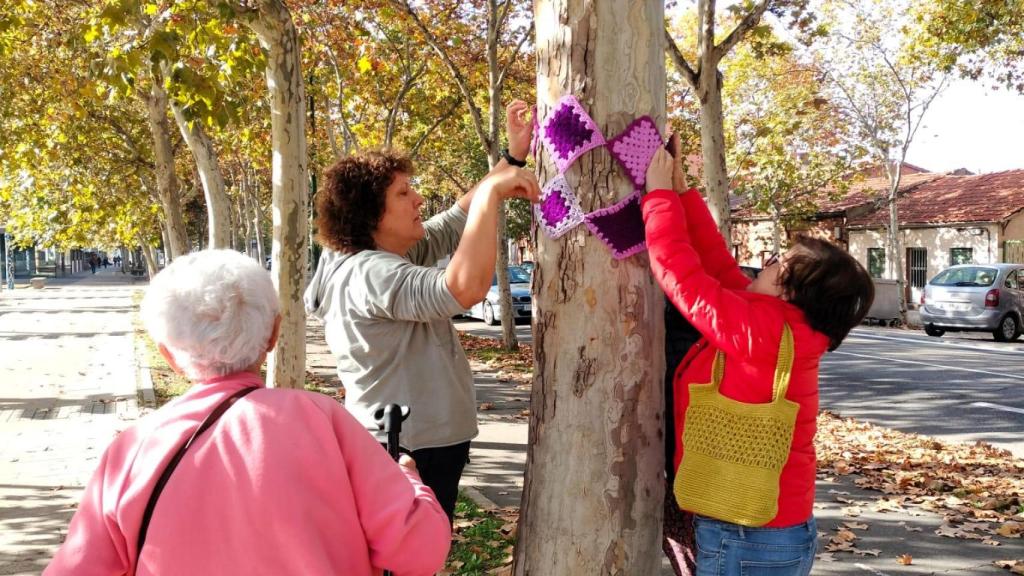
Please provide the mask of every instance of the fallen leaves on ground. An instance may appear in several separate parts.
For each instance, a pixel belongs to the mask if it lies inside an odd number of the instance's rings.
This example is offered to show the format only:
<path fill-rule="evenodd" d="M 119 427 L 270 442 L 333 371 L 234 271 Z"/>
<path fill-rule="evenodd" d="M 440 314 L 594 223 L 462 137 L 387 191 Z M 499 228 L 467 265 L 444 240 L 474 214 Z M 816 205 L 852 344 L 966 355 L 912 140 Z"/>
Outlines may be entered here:
<path fill-rule="evenodd" d="M 474 371 L 485 371 L 494 372 L 497 379 L 501 381 L 513 382 L 519 386 L 527 386 L 532 383 L 533 375 L 533 354 L 532 347 L 528 344 L 519 343 L 519 351 L 511 352 L 502 349 L 500 342 L 494 339 L 475 336 L 464 332 L 459 332 L 459 338 Z"/>
<path fill-rule="evenodd" d="M 1024 575 L 1024 560 L 1001 560 L 993 562 L 993 565 L 1000 568 L 1008 570 L 1013 574 Z"/>
<path fill-rule="evenodd" d="M 1024 509 L 1021 498 L 1024 493 L 1024 460 L 1014 458 L 1009 452 L 984 443 L 966 444 L 947 443 L 928 437 L 904 433 L 841 417 L 826 411 L 819 416 L 817 442 L 819 475 L 859 475 L 854 483 L 860 487 L 885 494 L 872 503 L 842 497 L 840 492 L 830 491 L 837 502 L 848 505 L 840 510 L 846 517 L 858 517 L 866 506 L 873 512 L 915 513 L 907 508 L 913 506 L 942 515 L 945 522 L 935 532 L 938 536 L 977 541 L 995 547 L 1001 543 L 993 537 L 1020 538 L 1024 528 Z M 826 550 L 853 552 L 852 523 L 848 522 L 832 538 Z M 921 531 L 903 524 L 908 531 Z"/>

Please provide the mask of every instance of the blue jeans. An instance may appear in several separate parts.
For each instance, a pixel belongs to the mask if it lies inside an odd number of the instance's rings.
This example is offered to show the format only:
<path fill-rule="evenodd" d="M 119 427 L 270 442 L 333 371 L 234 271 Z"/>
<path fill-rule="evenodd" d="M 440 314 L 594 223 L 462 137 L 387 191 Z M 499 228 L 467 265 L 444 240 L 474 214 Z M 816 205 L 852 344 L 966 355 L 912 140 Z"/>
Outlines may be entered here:
<path fill-rule="evenodd" d="M 807 522 L 787 528 L 752 528 L 699 516 L 694 519 L 697 550 L 697 576 L 806 576 L 810 574 L 816 550 L 816 525 L 813 515 Z"/>

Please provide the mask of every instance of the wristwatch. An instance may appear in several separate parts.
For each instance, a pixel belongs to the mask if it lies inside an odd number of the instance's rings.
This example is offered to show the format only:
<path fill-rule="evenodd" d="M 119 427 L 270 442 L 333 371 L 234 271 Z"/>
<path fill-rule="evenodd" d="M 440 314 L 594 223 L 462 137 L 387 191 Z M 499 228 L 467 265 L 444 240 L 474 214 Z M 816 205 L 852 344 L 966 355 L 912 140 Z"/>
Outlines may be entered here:
<path fill-rule="evenodd" d="M 503 148 L 501 151 L 502 156 L 510 165 L 520 167 L 525 167 L 528 163 L 524 160 L 520 160 L 512 156 L 509 152 L 508 148 Z"/>

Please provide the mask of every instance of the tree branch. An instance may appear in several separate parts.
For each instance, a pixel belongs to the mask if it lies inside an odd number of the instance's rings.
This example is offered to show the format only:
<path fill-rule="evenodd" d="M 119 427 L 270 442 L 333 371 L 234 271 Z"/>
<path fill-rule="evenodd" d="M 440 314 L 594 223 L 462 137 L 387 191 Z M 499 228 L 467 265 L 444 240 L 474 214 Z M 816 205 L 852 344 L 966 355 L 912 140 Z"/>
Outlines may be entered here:
<path fill-rule="evenodd" d="M 667 28 L 665 29 L 666 49 L 677 69 L 683 76 L 692 89 L 696 90 L 699 79 L 699 75 L 693 69 L 682 54 Z"/>
<path fill-rule="evenodd" d="M 744 17 L 736 27 L 728 35 L 722 42 L 712 48 L 713 51 L 712 62 L 715 65 L 739 43 L 752 29 L 758 25 L 771 0 L 763 0 L 760 4 L 756 5 L 753 10 Z"/>
<path fill-rule="evenodd" d="M 419 137 L 409 153 L 410 158 L 415 161 L 418 155 L 421 148 L 425 143 L 430 135 L 442 124 L 454 115 L 461 104 L 457 101 L 442 115 Z"/>
<path fill-rule="evenodd" d="M 406 12 L 413 20 L 418 29 L 422 32 L 428 43 L 442 60 L 452 75 L 460 91 L 469 110 L 474 128 L 481 142 L 487 149 L 491 149 L 491 139 L 484 129 L 481 111 L 475 103 L 467 80 L 458 67 L 430 29 L 424 23 L 417 12 L 411 5 L 408 0 L 391 0 L 400 8 Z"/>
<path fill-rule="evenodd" d="M 523 35 L 517 43 L 511 55 L 507 60 L 505 65 L 501 69 L 498 76 L 497 85 L 500 92 L 504 84 L 506 77 L 508 71 L 516 60 L 522 48 L 529 38 L 530 32 L 530 27 L 523 27 Z"/>

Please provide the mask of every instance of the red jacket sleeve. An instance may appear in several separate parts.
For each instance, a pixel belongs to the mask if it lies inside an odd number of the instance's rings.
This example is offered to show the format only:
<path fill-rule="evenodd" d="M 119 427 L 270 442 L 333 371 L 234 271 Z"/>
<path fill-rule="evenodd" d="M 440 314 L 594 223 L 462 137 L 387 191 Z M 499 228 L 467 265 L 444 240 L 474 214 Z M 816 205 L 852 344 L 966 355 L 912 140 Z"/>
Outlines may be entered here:
<path fill-rule="evenodd" d="M 680 195 L 692 243 L 700 258 L 706 272 L 720 281 L 725 288 L 744 289 L 751 281 L 739 268 L 716 224 L 704 200 L 696 189 L 691 189 Z"/>
<path fill-rule="evenodd" d="M 726 354 L 752 358 L 759 353 L 777 348 L 783 320 L 781 311 L 772 306 L 757 306 L 738 289 L 729 288 L 703 268 L 701 258 L 687 239 L 701 232 L 688 230 L 688 221 L 681 199 L 674 192 L 658 190 L 650 193 L 643 200 L 643 214 L 651 266 L 656 280 L 676 308 L 717 348 Z"/>

